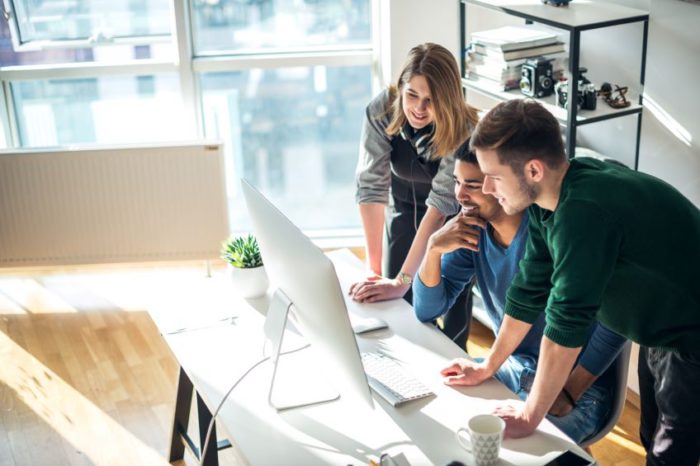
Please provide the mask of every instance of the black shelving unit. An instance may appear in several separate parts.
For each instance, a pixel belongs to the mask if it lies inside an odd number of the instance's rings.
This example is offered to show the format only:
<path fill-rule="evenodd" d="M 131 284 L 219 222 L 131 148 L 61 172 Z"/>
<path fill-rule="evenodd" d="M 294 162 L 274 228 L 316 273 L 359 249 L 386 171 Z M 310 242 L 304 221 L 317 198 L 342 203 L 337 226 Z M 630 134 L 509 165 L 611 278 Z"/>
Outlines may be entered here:
<path fill-rule="evenodd" d="M 643 105 L 643 89 L 645 76 L 649 13 L 644 11 L 606 3 L 571 2 L 568 6 L 560 7 L 542 4 L 515 5 L 511 2 L 501 0 L 460 0 L 460 44 L 462 77 L 466 76 L 466 58 L 467 36 L 466 24 L 467 4 L 499 11 L 505 14 L 521 18 L 527 23 L 538 23 L 568 31 L 569 35 L 569 83 L 577 83 L 581 74 L 579 63 L 581 32 L 596 29 L 638 22 L 643 22 L 643 38 L 638 102 L 624 109 L 615 109 L 599 105 L 596 110 L 579 113 L 576 105 L 569 105 L 567 110 L 557 106 L 554 97 L 539 99 L 565 126 L 566 149 L 569 157 L 573 157 L 576 144 L 577 127 L 583 125 L 629 115 L 637 115 L 637 124 L 634 169 L 638 167 Z M 483 94 L 498 100 L 504 100 L 523 97 L 519 90 L 507 91 L 463 77 L 463 87 Z"/>

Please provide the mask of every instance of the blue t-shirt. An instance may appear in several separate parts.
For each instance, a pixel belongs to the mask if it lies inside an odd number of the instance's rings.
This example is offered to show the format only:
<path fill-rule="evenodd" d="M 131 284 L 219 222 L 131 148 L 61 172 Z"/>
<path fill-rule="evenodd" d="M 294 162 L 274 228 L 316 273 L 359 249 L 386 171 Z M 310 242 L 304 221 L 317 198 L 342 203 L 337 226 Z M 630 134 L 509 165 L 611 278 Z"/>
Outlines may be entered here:
<path fill-rule="evenodd" d="M 491 226 L 481 230 L 478 253 L 464 248 L 443 255 L 441 263 L 441 281 L 436 287 L 426 287 L 417 275 L 413 287 L 413 304 L 417 318 L 424 322 L 432 321 L 445 313 L 453 304 L 474 275 L 493 329 L 497 333 L 503 321 L 506 292 L 518 270 L 519 263 L 524 253 L 528 237 L 528 214 L 525 210 L 522 221 L 512 242 L 507 248 L 502 247 L 494 240 Z M 579 363 L 593 375 L 600 376 L 612 363 L 625 342 L 625 338 L 596 323 L 590 328 L 589 341 L 579 358 Z M 523 366 L 535 369 L 545 324 L 545 313 L 542 312 L 513 354 Z"/>

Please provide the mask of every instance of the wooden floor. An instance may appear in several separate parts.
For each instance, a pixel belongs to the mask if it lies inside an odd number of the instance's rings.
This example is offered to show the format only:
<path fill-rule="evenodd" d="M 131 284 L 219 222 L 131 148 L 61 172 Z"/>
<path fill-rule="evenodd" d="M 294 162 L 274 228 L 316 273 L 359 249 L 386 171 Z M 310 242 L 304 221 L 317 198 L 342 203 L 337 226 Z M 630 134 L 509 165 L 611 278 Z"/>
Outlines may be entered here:
<path fill-rule="evenodd" d="M 158 305 L 159 299 L 152 291 L 183 282 L 207 281 L 203 265 L 186 264 L 172 267 L 90 269 L 86 271 L 48 272 L 35 271 L 0 275 L 0 466 L 80 465 L 165 465 L 174 405 L 177 365 L 148 315 L 148 307 Z M 619 424 L 607 437 L 591 448 L 600 465 L 632 466 L 645 464 L 637 436 L 639 411 L 628 403 Z M 485 328 L 474 323 L 469 351 L 476 356 L 491 344 L 493 338 Z M 221 465 L 240 465 L 245 463 L 230 449 L 221 453 Z M 190 458 L 181 464 L 194 465 Z"/>

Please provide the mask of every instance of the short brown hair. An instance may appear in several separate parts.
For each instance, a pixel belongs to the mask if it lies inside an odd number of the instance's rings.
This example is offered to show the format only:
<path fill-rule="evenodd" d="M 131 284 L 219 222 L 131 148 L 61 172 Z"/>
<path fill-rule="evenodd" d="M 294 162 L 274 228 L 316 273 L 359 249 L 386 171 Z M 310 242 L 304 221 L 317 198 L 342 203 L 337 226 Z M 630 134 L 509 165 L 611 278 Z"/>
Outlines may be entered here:
<path fill-rule="evenodd" d="M 559 123 L 554 116 L 539 103 L 533 100 L 521 99 L 515 99 L 509 101 L 501 102 L 492 109 L 480 120 L 470 139 L 470 145 L 472 152 L 478 149 L 495 150 L 500 163 L 509 165 L 516 174 L 520 174 L 526 162 L 533 159 L 542 160 L 549 168 L 556 168 L 566 161 L 566 156 Z"/>
<path fill-rule="evenodd" d="M 396 136 L 407 122 L 402 106 L 401 89 L 416 75 L 424 76 L 430 89 L 435 117 L 435 132 L 432 138 L 433 157 L 444 157 L 455 151 L 467 138 L 477 122 L 478 116 L 476 109 L 468 105 L 464 98 L 460 72 L 456 61 L 451 52 L 441 45 L 430 43 L 424 43 L 412 48 L 409 53 L 396 85 L 390 87 L 391 103 L 391 120 L 385 132 L 390 136 Z"/>

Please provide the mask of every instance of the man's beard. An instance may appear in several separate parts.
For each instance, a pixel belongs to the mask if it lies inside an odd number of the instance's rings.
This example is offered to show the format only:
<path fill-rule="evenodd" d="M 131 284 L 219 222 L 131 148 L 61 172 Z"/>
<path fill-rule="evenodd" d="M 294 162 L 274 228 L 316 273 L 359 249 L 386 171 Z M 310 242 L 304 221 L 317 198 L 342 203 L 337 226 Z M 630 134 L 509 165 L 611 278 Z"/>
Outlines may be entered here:
<path fill-rule="evenodd" d="M 533 203 L 539 194 L 539 186 L 536 184 L 529 184 L 523 175 L 519 179 L 519 188 L 521 192 L 526 198 L 528 202 L 528 206 Z"/>
<path fill-rule="evenodd" d="M 517 204 L 512 204 L 508 206 L 504 205 L 504 211 L 509 215 L 513 215 L 526 209 L 535 202 L 535 199 L 539 196 L 540 190 L 538 184 L 529 184 L 523 175 L 518 178 L 519 184 L 518 188 L 521 195 Z"/>

